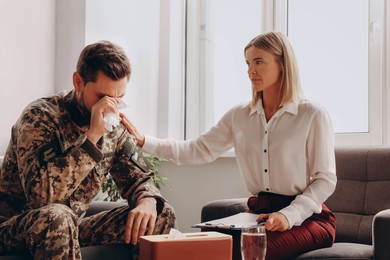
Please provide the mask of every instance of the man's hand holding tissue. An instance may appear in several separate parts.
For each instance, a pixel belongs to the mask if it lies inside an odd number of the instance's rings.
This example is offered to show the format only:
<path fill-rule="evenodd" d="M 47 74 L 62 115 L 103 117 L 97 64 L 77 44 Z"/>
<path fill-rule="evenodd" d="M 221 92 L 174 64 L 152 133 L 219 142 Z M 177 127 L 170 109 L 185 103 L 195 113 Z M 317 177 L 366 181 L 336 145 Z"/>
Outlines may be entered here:
<path fill-rule="evenodd" d="M 106 131 L 104 123 L 104 115 L 106 112 L 119 113 L 118 110 L 117 105 L 119 101 L 115 98 L 114 98 L 106 96 L 102 98 L 96 103 L 96 104 L 92 106 L 91 113 L 91 118 L 90 127 L 87 133 L 86 134 L 88 138 L 92 143 L 96 144 Z"/>
<path fill-rule="evenodd" d="M 135 244 L 138 242 L 140 236 L 147 235 L 152 235 L 155 225 L 157 214 L 156 203 L 156 199 L 147 197 L 140 199 L 137 205 L 134 209 L 129 212 L 126 224 L 125 231 L 125 235 L 124 240 L 126 244 L 130 243 Z"/>

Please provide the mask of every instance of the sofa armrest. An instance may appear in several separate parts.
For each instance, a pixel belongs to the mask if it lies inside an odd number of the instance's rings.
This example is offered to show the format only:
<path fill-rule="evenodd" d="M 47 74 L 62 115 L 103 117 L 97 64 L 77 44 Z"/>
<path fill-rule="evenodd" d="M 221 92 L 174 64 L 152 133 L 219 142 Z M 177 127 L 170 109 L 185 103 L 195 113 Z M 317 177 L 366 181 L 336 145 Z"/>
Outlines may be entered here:
<path fill-rule="evenodd" d="M 125 206 L 128 204 L 125 202 L 118 202 L 100 201 L 92 201 L 89 208 L 88 209 L 85 216 L 90 216 L 99 213 L 103 211 L 110 210 L 118 207 Z"/>
<path fill-rule="evenodd" d="M 248 198 L 237 198 L 233 199 L 227 199 L 210 201 L 202 207 L 201 217 L 201 221 L 204 222 L 225 217 L 226 217 L 248 210 L 247 202 Z"/>
<path fill-rule="evenodd" d="M 390 241 L 390 209 L 378 212 L 374 217 L 373 222 L 373 240 L 374 258 L 377 260 L 381 260 L 390 259 L 390 247 L 389 249 Z"/>

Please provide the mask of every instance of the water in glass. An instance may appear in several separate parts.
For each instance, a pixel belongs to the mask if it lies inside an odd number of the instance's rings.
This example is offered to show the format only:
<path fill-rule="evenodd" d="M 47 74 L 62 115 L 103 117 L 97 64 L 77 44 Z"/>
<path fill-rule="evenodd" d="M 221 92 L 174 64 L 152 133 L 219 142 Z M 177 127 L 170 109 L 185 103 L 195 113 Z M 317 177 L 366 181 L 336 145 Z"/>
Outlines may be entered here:
<path fill-rule="evenodd" d="M 252 227 L 246 227 L 242 229 L 241 234 L 241 252 L 243 260 L 264 260 L 266 255 L 267 241 L 266 236 L 266 232 L 264 226 L 256 226 Z"/>

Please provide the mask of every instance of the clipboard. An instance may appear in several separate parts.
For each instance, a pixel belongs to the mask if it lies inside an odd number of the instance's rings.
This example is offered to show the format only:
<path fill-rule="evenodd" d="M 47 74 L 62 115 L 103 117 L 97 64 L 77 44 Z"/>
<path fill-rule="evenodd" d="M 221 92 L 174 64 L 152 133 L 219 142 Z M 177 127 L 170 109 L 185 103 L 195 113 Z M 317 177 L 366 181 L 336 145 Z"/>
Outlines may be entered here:
<path fill-rule="evenodd" d="M 258 214 L 242 212 L 231 216 L 214 220 L 197 224 L 196 224 L 190 227 L 195 228 L 215 228 L 222 229 L 241 230 L 243 227 L 252 226 L 258 225 L 258 222 L 255 220 L 258 218 Z"/>

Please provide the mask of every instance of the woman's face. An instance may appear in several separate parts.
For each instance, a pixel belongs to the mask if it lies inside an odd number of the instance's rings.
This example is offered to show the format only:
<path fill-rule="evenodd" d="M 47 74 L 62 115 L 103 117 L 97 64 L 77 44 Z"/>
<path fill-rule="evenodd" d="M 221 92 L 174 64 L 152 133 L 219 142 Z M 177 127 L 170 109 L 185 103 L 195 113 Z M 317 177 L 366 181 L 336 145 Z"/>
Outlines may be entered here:
<path fill-rule="evenodd" d="M 280 88 L 282 72 L 282 68 L 280 63 L 276 55 L 272 54 L 254 46 L 250 46 L 245 52 L 245 56 L 246 62 L 248 66 L 248 75 L 252 83 L 253 87 L 256 92 L 265 91 L 275 91 L 279 92 Z"/>

